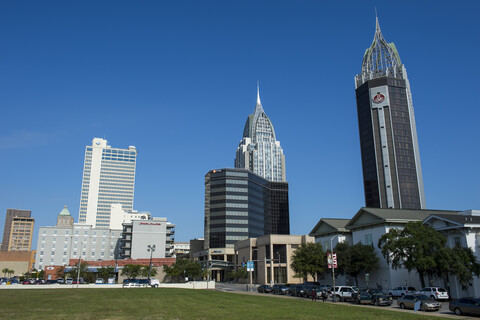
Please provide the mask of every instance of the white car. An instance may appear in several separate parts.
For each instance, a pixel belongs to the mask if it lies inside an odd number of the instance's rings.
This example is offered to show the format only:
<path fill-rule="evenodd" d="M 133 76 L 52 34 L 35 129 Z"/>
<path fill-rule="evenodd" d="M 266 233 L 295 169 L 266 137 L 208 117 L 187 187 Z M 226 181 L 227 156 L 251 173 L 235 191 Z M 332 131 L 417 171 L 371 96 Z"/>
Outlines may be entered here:
<path fill-rule="evenodd" d="M 419 293 L 423 294 L 432 299 L 437 300 L 447 300 L 449 299 L 449 295 L 446 289 L 439 287 L 425 287 L 420 290 Z"/>
<path fill-rule="evenodd" d="M 415 293 L 417 292 L 415 288 L 410 286 L 398 286 L 400 287 L 396 287 L 389 291 L 389 295 L 392 297 L 401 297 L 408 293 L 410 294 Z"/>
<path fill-rule="evenodd" d="M 335 298 L 335 300 L 340 301 L 344 301 L 349 300 L 353 301 L 353 294 L 357 292 L 358 291 L 355 287 L 351 286 L 335 286 L 335 290 L 334 292 L 332 287 L 332 298 Z"/>
<path fill-rule="evenodd" d="M 95 284 L 103 284 L 104 282 L 105 281 L 101 278 L 98 278 L 95 282 Z"/>

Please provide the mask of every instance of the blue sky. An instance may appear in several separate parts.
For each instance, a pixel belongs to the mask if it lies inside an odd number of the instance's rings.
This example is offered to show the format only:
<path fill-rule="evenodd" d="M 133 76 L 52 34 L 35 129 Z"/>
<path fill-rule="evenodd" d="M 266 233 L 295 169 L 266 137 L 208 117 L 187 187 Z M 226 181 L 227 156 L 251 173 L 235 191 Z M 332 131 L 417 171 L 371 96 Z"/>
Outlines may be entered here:
<path fill-rule="evenodd" d="M 376 6 L 382 31 L 387 41 L 394 42 L 407 69 L 412 88 L 427 204 L 430 209 L 480 209 L 479 122 L 480 115 L 478 95 L 480 32 L 480 1 L 468 1 L 180 1 L 3 1 L 0 5 L 0 120 L 0 227 L 2 232 L 6 208 L 30 209 L 37 226 L 55 225 L 57 215 L 66 203 L 77 222 L 85 146 L 95 137 L 105 137 L 113 147 L 137 146 L 138 151 L 134 208 L 167 218 L 177 225 L 176 240 L 183 241 L 203 236 L 204 200 L 204 176 L 210 169 L 231 167 L 247 116 L 255 107 L 257 79 L 260 83 L 262 104 L 274 127 L 285 153 L 287 179 L 290 185 L 291 234 L 306 234 L 323 217 L 351 218 L 364 204 L 360 152 L 353 77 L 360 71 L 364 51 L 373 40 Z"/>

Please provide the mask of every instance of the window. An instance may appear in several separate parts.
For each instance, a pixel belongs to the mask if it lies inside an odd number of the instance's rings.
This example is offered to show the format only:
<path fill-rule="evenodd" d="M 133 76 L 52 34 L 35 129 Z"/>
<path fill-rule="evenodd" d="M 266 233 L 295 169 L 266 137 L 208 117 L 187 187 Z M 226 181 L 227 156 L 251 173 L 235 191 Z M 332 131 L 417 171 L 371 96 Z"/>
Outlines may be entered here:
<path fill-rule="evenodd" d="M 373 246 L 372 238 L 372 234 L 366 234 L 365 237 L 365 245 L 368 245 Z"/>

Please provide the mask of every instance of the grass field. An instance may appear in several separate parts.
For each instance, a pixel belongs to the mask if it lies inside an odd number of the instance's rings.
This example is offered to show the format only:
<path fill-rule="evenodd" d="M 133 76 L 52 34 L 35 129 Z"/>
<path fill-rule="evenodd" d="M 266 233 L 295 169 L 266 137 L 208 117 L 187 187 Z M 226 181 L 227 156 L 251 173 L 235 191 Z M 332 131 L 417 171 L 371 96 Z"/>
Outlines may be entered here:
<path fill-rule="evenodd" d="M 286 299 L 277 297 L 239 294 L 224 292 L 197 290 L 140 288 L 120 289 L 51 289 L 39 290 L 0 290 L 0 319 L 203 319 L 207 320 L 216 319 L 320 319 L 431 319 L 440 319 L 423 314 L 414 314 L 368 308 L 362 308 L 348 305 L 313 302 L 307 299 Z"/>

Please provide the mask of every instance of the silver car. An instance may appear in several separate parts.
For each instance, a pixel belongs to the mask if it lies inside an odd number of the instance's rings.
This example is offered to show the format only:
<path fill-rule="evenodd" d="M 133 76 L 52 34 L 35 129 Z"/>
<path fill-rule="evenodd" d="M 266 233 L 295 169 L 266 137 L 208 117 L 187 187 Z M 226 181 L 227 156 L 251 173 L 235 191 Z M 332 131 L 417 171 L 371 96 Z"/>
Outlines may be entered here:
<path fill-rule="evenodd" d="M 450 302 L 449 306 L 449 310 L 454 312 L 455 314 L 459 315 L 466 314 L 480 316 L 480 298 L 471 298 L 467 297 L 469 298 L 463 298 Z"/>
<path fill-rule="evenodd" d="M 440 303 L 424 295 L 420 294 L 407 294 L 397 299 L 397 303 L 401 309 L 411 309 L 415 310 L 417 305 L 418 310 L 427 311 L 438 311 L 440 308 Z"/>

